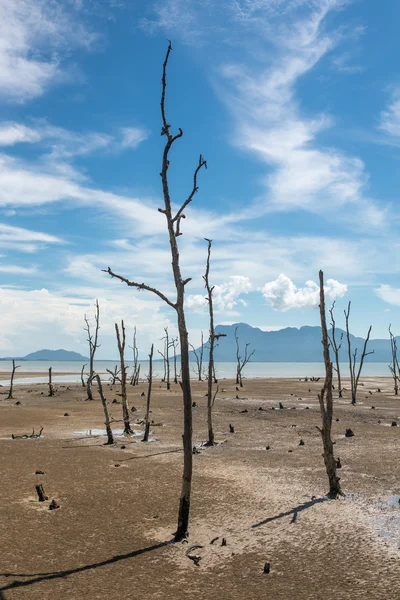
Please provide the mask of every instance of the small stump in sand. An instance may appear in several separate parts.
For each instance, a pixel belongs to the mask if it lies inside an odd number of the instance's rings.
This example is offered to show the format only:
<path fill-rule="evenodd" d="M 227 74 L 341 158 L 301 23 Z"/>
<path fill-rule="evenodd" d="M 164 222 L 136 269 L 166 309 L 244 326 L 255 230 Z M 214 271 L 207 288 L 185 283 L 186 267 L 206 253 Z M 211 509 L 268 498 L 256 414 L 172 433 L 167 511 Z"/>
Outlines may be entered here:
<path fill-rule="evenodd" d="M 345 433 L 345 437 L 349 438 L 354 436 L 355 435 L 353 431 L 349 428 L 347 428 Z"/>
<path fill-rule="evenodd" d="M 60 506 L 54 498 L 49 505 L 49 510 L 55 510 L 60 508 Z"/>
<path fill-rule="evenodd" d="M 38 484 L 35 486 L 38 497 L 38 501 L 41 502 L 48 500 L 48 497 L 45 492 L 42 484 Z"/>

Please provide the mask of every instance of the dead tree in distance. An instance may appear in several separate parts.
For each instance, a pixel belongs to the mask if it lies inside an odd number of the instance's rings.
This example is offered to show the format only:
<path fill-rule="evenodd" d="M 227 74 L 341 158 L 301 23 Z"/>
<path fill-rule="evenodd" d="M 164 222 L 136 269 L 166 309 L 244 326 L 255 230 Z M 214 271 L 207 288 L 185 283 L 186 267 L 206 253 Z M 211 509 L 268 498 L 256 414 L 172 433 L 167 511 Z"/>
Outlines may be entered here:
<path fill-rule="evenodd" d="M 400 369 L 397 356 L 397 343 L 396 339 L 391 330 L 391 325 L 389 325 L 389 331 L 391 347 L 392 362 L 389 366 L 394 382 L 394 393 L 396 396 L 398 395 L 399 387 Z"/>
<path fill-rule="evenodd" d="M 101 345 L 98 344 L 99 320 L 100 313 L 99 312 L 99 304 L 98 299 L 96 299 L 95 308 L 96 306 L 95 319 L 95 330 L 94 335 L 91 330 L 89 321 L 85 313 L 84 318 L 86 325 L 85 329 L 88 335 L 89 351 L 89 375 L 86 386 L 87 392 L 87 400 L 93 400 L 91 385 L 93 379 L 94 373 L 94 358 L 96 350 Z"/>
<path fill-rule="evenodd" d="M 333 313 L 335 304 L 335 300 L 329 310 L 331 318 L 331 337 L 328 333 L 329 342 L 334 352 L 335 356 L 336 367 L 333 367 L 337 374 L 338 384 L 338 392 L 339 398 L 343 398 L 342 393 L 341 377 L 339 359 L 339 351 L 342 346 L 343 336 L 343 332 L 341 332 L 339 344 L 337 343 L 336 336 L 336 324 Z"/>
<path fill-rule="evenodd" d="M 134 327 L 133 342 L 133 346 L 129 346 L 133 351 L 133 371 L 130 383 L 133 386 L 138 385 L 140 373 L 140 366 L 138 358 L 138 351 L 136 339 L 136 326 Z"/>
<path fill-rule="evenodd" d="M 202 381 L 203 360 L 204 346 L 204 340 L 203 331 L 201 331 L 201 345 L 199 349 L 199 353 L 197 353 L 197 351 L 193 345 L 189 344 L 195 357 L 197 368 L 197 373 L 198 381 Z"/>
<path fill-rule="evenodd" d="M 162 125 L 161 134 L 166 137 L 162 160 L 161 177 L 164 202 L 164 208 L 158 209 L 166 218 L 172 261 L 172 268 L 176 292 L 176 301 L 171 301 L 167 296 L 157 289 L 142 283 L 131 281 L 117 274 L 109 267 L 106 272 L 138 290 L 146 290 L 155 294 L 176 311 L 177 315 L 181 355 L 181 386 L 183 395 L 184 423 L 183 441 L 184 457 L 182 484 L 178 516 L 178 524 L 175 536 L 175 541 L 179 541 L 187 537 L 189 519 L 193 463 L 192 448 L 192 401 L 190 376 L 188 334 L 185 317 L 184 305 L 185 287 L 191 278 L 183 279 L 181 274 L 179 248 L 177 239 L 181 234 L 181 222 L 185 217 L 184 210 L 192 201 L 194 196 L 198 190 L 197 179 L 199 171 L 208 165 L 201 154 L 193 176 L 193 187 L 187 198 L 175 214 L 173 214 L 169 187 L 168 172 L 170 164 L 169 153 L 174 143 L 184 135 L 181 128 L 177 134 L 173 135 L 170 130 L 171 126 L 168 122 L 165 110 L 165 101 L 167 81 L 166 76 L 168 62 L 172 47 L 170 41 L 163 64 L 162 81 L 161 106 Z"/>
<path fill-rule="evenodd" d="M 152 386 L 152 381 L 153 375 L 152 366 L 154 346 L 152 343 L 151 350 L 149 356 L 149 368 L 148 383 L 147 398 L 146 405 L 145 426 L 145 430 L 143 440 L 143 442 L 147 442 L 149 437 L 150 423 L 150 406 Z"/>
<path fill-rule="evenodd" d="M 49 384 L 48 382 L 49 390 L 49 397 L 55 396 L 54 395 L 54 389 L 52 381 L 52 367 L 50 367 L 49 370 Z"/>
<path fill-rule="evenodd" d="M 115 327 L 118 349 L 120 356 L 120 377 L 121 389 L 122 409 L 124 425 L 124 434 L 129 435 L 133 433 L 130 424 L 127 396 L 127 389 L 126 385 L 127 377 L 127 368 L 125 365 L 125 355 L 126 335 L 124 321 L 121 319 L 121 334 L 117 323 L 115 323 Z"/>
<path fill-rule="evenodd" d="M 87 387 L 86 386 L 86 384 L 84 378 L 84 370 L 86 365 L 85 363 L 82 367 L 81 372 L 81 383 L 83 388 Z"/>
<path fill-rule="evenodd" d="M 214 286 L 210 286 L 209 278 L 210 268 L 210 258 L 211 254 L 212 240 L 205 238 L 208 243 L 208 249 L 205 274 L 203 278 L 205 282 L 205 286 L 207 291 L 207 297 L 209 312 L 209 350 L 208 373 L 207 384 L 208 388 L 207 395 L 207 415 L 208 437 L 207 445 L 213 446 L 215 442 L 212 420 L 212 409 L 215 401 L 216 393 L 213 397 L 212 389 L 213 385 L 213 378 L 215 378 L 214 367 L 214 357 L 215 341 L 221 337 L 225 337 L 226 334 L 216 334 L 214 327 L 213 298 L 213 294 Z"/>
<path fill-rule="evenodd" d="M 364 344 L 357 372 L 356 374 L 357 354 L 357 347 L 352 354 L 349 326 L 349 319 L 351 304 L 350 300 L 348 304 L 348 309 L 344 311 L 346 323 L 346 332 L 348 347 L 348 351 L 350 375 L 352 404 L 355 405 L 356 403 L 357 390 L 361 373 L 365 358 L 367 356 L 374 353 L 374 350 L 367 352 L 367 346 L 372 328 L 372 324 L 369 328 Z"/>
<path fill-rule="evenodd" d="M 248 353 L 248 348 L 250 344 L 246 342 L 245 349 L 244 358 L 241 357 L 240 352 L 239 340 L 237 332 L 238 328 L 236 326 L 234 333 L 236 344 L 237 372 L 236 379 L 236 383 L 243 387 L 242 372 L 247 363 L 249 362 L 255 351 L 254 349 L 249 355 Z"/>
<path fill-rule="evenodd" d="M 167 385 L 167 390 L 170 390 L 170 369 L 169 350 L 172 345 L 169 339 L 168 327 L 164 327 L 165 335 L 161 340 L 164 340 L 164 353 L 158 351 L 163 358 L 164 362 L 164 377 L 163 381 L 166 381 Z"/>
<path fill-rule="evenodd" d="M 110 379 L 109 377 L 112 386 L 116 384 L 118 380 L 119 381 L 120 381 L 120 377 L 121 369 L 117 366 L 119 365 L 115 365 L 114 370 L 108 369 L 106 369 L 106 373 L 107 371 L 110 375 Z"/>
<path fill-rule="evenodd" d="M 177 371 L 177 356 L 176 352 L 178 344 L 178 339 L 176 338 L 173 340 L 172 341 L 173 354 L 174 360 L 174 384 L 177 384 L 178 382 Z"/>
<path fill-rule="evenodd" d="M 92 377 L 96 379 L 99 393 L 104 413 L 105 419 L 105 423 L 107 438 L 107 445 L 113 445 L 114 441 L 111 425 L 111 423 L 108 411 L 107 402 L 104 395 L 101 380 L 99 375 L 96 374 Z"/>
<path fill-rule="evenodd" d="M 331 435 L 333 412 L 333 393 L 332 389 L 333 369 L 332 363 L 330 359 L 328 335 L 326 321 L 323 273 L 320 269 L 319 274 L 320 296 L 320 312 L 322 336 L 323 353 L 325 368 L 325 381 L 320 393 L 318 395 L 322 420 L 322 427 L 318 429 L 321 434 L 324 452 L 323 453 L 326 470 L 329 482 L 329 487 L 328 498 L 334 499 L 343 494 L 340 485 L 340 479 L 337 475 L 337 469 L 333 451 L 333 444 Z"/>
<path fill-rule="evenodd" d="M 13 399 L 13 385 L 15 373 L 18 368 L 20 368 L 20 365 L 16 365 L 15 362 L 14 358 L 12 361 L 13 365 L 13 366 L 10 383 L 10 389 L 7 397 L 7 401 L 9 399 Z"/>

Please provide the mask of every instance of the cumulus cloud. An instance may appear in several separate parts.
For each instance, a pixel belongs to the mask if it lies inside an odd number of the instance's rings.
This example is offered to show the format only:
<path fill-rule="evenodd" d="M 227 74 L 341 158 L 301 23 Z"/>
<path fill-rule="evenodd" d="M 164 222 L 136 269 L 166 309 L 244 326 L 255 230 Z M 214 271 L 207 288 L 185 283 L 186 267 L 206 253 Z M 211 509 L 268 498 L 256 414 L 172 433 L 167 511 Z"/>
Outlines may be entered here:
<path fill-rule="evenodd" d="M 239 304 L 246 306 L 246 302 L 240 297 L 243 294 L 247 294 L 251 289 L 251 284 L 249 278 L 244 276 L 231 276 L 228 281 L 225 282 L 221 285 L 215 285 L 213 293 L 213 306 L 216 312 L 222 312 L 231 311 Z M 205 296 L 199 294 L 195 295 L 189 295 L 187 301 L 187 306 L 194 311 L 203 311 L 208 304 Z"/>
<path fill-rule="evenodd" d="M 294 308 L 305 308 L 314 307 L 319 305 L 319 286 L 311 280 L 306 282 L 304 288 L 297 288 L 291 279 L 283 274 L 280 274 L 276 280 L 266 283 L 262 289 L 262 292 L 265 298 L 272 306 L 274 310 L 285 312 Z M 332 301 L 343 296 L 347 291 L 347 285 L 332 279 L 328 279 L 324 288 L 325 296 L 328 301 Z"/>

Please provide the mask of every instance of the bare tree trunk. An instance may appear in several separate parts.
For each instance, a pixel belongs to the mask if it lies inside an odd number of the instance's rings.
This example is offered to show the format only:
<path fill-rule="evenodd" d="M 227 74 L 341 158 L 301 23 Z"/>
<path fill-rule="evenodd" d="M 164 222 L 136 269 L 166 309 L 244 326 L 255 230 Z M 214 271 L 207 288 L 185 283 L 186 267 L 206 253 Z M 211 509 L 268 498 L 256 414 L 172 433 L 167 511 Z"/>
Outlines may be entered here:
<path fill-rule="evenodd" d="M 146 405 L 145 426 L 145 430 L 143 440 L 143 442 L 147 442 L 149 437 L 150 424 L 150 420 L 149 416 L 150 412 L 150 406 L 152 386 L 152 379 L 153 375 L 152 366 L 154 346 L 152 343 L 149 359 L 149 369 L 148 382 L 147 401 Z"/>
<path fill-rule="evenodd" d="M 105 418 L 105 424 L 107 436 L 107 444 L 110 445 L 114 443 L 114 440 L 112 431 L 111 426 L 106 399 L 105 399 L 101 382 L 100 377 L 97 373 L 94 377 L 95 379 L 96 377 L 98 389 L 101 400 Z"/>
<path fill-rule="evenodd" d="M 320 295 L 320 312 L 322 336 L 323 352 L 325 368 L 325 378 L 324 385 L 318 397 L 320 406 L 322 421 L 322 428 L 318 428 L 321 434 L 324 451 L 324 460 L 329 482 L 329 490 L 328 497 L 335 500 L 339 495 L 343 495 L 340 485 L 340 479 L 337 475 L 331 435 L 333 411 L 332 376 L 333 369 L 329 354 L 329 345 L 326 321 L 324 289 L 323 272 L 319 271 Z"/>
<path fill-rule="evenodd" d="M 111 386 L 115 385 L 117 381 L 120 381 L 119 374 L 120 376 L 121 371 L 120 367 L 119 369 L 117 364 L 116 366 L 115 364 L 114 371 L 110 370 L 111 369 L 106 369 L 106 373 L 107 371 L 110 375 L 110 378 Z"/>
<path fill-rule="evenodd" d="M 215 442 L 212 420 L 212 411 L 215 399 L 212 392 L 214 371 L 214 351 L 215 341 L 221 337 L 225 336 L 225 334 L 215 334 L 213 308 L 213 298 L 212 296 L 214 288 L 210 286 L 209 279 L 211 250 L 212 240 L 206 238 L 208 245 L 208 250 L 205 275 L 203 277 L 205 284 L 209 309 L 209 350 L 208 373 L 207 383 L 208 387 L 207 396 L 207 412 L 208 440 L 207 445 L 212 446 Z M 202 349 L 203 347 L 203 332 L 202 334 Z"/>
<path fill-rule="evenodd" d="M 85 363 L 82 367 L 81 372 L 81 379 L 82 387 L 85 388 L 86 386 L 86 384 L 84 380 L 84 369 L 86 365 Z"/>
<path fill-rule="evenodd" d="M 342 345 L 343 336 L 343 332 L 341 333 L 339 346 L 337 343 L 336 338 L 336 325 L 333 313 L 335 302 L 333 302 L 332 306 L 329 311 L 331 318 L 331 329 L 332 333 L 331 338 L 329 338 L 330 343 L 333 349 L 335 356 L 336 367 L 335 370 L 337 374 L 338 384 L 338 392 L 339 398 L 342 398 L 342 392 L 341 377 L 339 359 L 339 351 Z"/>
<path fill-rule="evenodd" d="M 7 397 L 7 399 L 13 399 L 13 385 L 15 373 L 18 368 L 20 368 L 20 366 L 16 366 L 15 364 L 15 360 L 14 359 L 12 360 L 13 366 L 10 383 L 10 388 L 9 393 Z"/>
<path fill-rule="evenodd" d="M 204 342 L 203 331 L 201 331 L 201 346 L 200 350 L 199 367 L 199 373 L 198 375 L 199 381 L 202 381 L 202 370 L 203 360 L 204 346 Z"/>
<path fill-rule="evenodd" d="M 395 337 L 392 333 L 391 329 L 391 325 L 389 325 L 389 331 L 391 347 L 392 363 L 389 367 L 394 381 L 394 393 L 397 397 L 399 389 L 398 383 L 400 376 L 400 369 L 397 356 L 397 342 Z"/>
<path fill-rule="evenodd" d="M 50 367 L 49 370 L 49 384 L 48 382 L 49 388 L 49 397 L 55 396 L 54 395 L 54 390 L 52 382 L 52 367 Z"/>
<path fill-rule="evenodd" d="M 191 278 L 183 279 L 181 274 L 179 250 L 177 239 L 181 234 L 181 222 L 184 217 L 184 210 L 191 202 L 198 189 L 197 182 L 197 176 L 202 167 L 207 167 L 206 162 L 201 155 L 193 176 L 193 186 L 189 195 L 177 212 L 173 215 L 169 188 L 168 173 L 170 164 L 169 153 L 173 143 L 183 136 L 183 132 L 180 128 L 178 134 L 173 136 L 170 130 L 171 126 L 167 120 L 165 110 L 166 78 L 166 71 L 169 58 L 172 47 L 169 43 L 163 66 L 161 102 L 162 129 L 161 134 L 166 137 L 166 141 L 163 153 L 161 174 L 164 202 L 164 208 L 159 208 L 159 212 L 165 215 L 168 230 L 172 261 L 172 269 L 176 291 L 176 302 L 172 302 L 167 296 L 157 289 L 146 284 L 128 280 L 112 271 L 110 267 L 106 270 L 110 275 L 139 290 L 144 289 L 153 293 L 163 300 L 169 306 L 177 311 L 179 336 L 181 352 L 181 364 L 184 422 L 183 440 L 184 460 L 181 492 L 178 517 L 178 526 L 175 535 L 175 541 L 180 541 L 188 535 L 192 473 L 192 401 L 190 381 L 189 356 L 188 334 L 186 325 L 184 309 L 184 297 L 185 287 Z"/>
<path fill-rule="evenodd" d="M 85 314 L 84 318 L 86 325 L 85 329 L 88 333 L 89 353 L 90 366 L 89 375 L 87 382 L 87 399 L 92 401 L 93 397 L 91 387 L 92 382 L 94 374 L 94 358 L 96 350 L 100 345 L 98 344 L 99 320 L 99 303 L 97 298 L 96 301 L 95 326 L 95 330 L 94 337 L 91 332 L 90 325 L 88 319 Z"/>
<path fill-rule="evenodd" d="M 202 381 L 201 372 L 200 359 L 195 348 L 192 344 L 189 344 L 191 350 L 195 357 L 197 369 L 197 376 L 199 381 Z"/>
<path fill-rule="evenodd" d="M 136 325 L 134 328 L 133 342 L 133 346 L 130 347 L 133 351 L 133 372 L 130 383 L 134 386 L 138 385 L 139 379 L 140 369 L 140 365 L 138 361 L 138 350 L 136 340 Z"/>
<path fill-rule="evenodd" d="M 127 395 L 126 380 L 127 378 L 124 352 L 125 354 L 126 336 L 125 329 L 123 319 L 121 322 L 121 326 L 122 340 L 120 333 L 117 322 L 115 324 L 115 328 L 118 348 L 120 356 L 120 364 L 121 376 L 120 374 L 121 389 L 122 409 L 124 425 L 124 434 L 129 435 L 133 433 L 130 424 L 129 412 L 127 400 Z"/>
<path fill-rule="evenodd" d="M 174 365 L 174 383 L 176 384 L 178 383 L 177 372 L 177 363 L 176 348 L 177 340 L 176 338 L 173 342 L 173 347 Z"/>

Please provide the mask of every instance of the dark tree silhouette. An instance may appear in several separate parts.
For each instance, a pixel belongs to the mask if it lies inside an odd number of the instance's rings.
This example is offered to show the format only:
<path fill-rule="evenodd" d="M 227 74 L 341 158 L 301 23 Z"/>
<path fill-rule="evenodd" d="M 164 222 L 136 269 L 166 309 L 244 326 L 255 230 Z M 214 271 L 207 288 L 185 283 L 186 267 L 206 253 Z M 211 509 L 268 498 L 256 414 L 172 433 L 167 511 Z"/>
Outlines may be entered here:
<path fill-rule="evenodd" d="M 113 433 L 112 433 L 110 417 L 109 416 L 106 398 L 105 398 L 100 377 L 98 374 L 94 374 L 92 379 L 96 379 L 99 393 L 104 413 L 105 419 L 105 423 L 107 438 L 107 444 L 110 445 L 114 443 Z"/>
<path fill-rule="evenodd" d="M 349 319 L 351 304 L 350 300 L 348 304 L 348 309 L 344 311 L 346 323 L 346 332 L 348 347 L 349 368 L 350 372 L 351 392 L 352 401 L 350 402 L 354 405 L 356 404 L 357 390 L 365 358 L 367 356 L 374 353 L 374 350 L 367 352 L 367 346 L 372 328 L 372 324 L 369 328 L 366 339 L 365 338 L 363 349 L 358 367 L 356 371 L 357 357 L 358 348 L 356 348 L 352 353 L 349 326 Z"/>
<path fill-rule="evenodd" d="M 241 356 L 239 342 L 239 338 L 237 333 L 238 327 L 236 327 L 234 333 L 236 344 L 237 372 L 236 379 L 236 383 L 243 387 L 242 372 L 247 363 L 249 362 L 255 351 L 254 349 L 249 355 L 248 353 L 249 343 L 246 343 L 245 348 L 244 357 L 242 358 Z"/>
<path fill-rule="evenodd" d="M 129 412 L 127 398 L 127 388 L 126 384 L 127 378 L 127 368 L 125 365 L 125 357 L 126 335 L 124 324 L 123 319 L 121 322 L 121 334 L 117 323 L 115 323 L 115 327 L 118 349 L 120 356 L 120 375 L 121 391 L 122 409 L 124 425 L 124 434 L 129 435 L 133 433 L 130 424 Z"/>
<path fill-rule="evenodd" d="M 340 479 L 337 475 L 336 470 L 336 462 L 333 451 L 333 444 L 331 435 L 333 412 L 333 404 L 332 381 L 333 366 L 330 360 L 328 335 L 326 321 L 323 272 L 319 270 L 320 298 L 320 313 L 322 337 L 323 353 L 325 368 L 325 379 L 323 387 L 321 391 L 318 395 L 322 420 L 322 428 L 318 428 L 321 434 L 324 452 L 323 455 L 329 482 L 329 490 L 328 497 L 334 499 L 343 494 L 340 485 Z"/>
<path fill-rule="evenodd" d="M 201 154 L 194 173 L 192 191 L 175 214 L 173 212 L 170 193 L 168 174 L 170 165 L 169 154 L 174 143 L 184 135 L 181 128 L 177 134 L 172 135 L 171 128 L 166 116 L 165 107 L 165 101 L 167 82 L 166 75 L 168 62 L 172 48 L 170 41 L 163 65 L 161 101 L 160 105 L 161 109 L 162 123 L 161 135 L 166 137 L 162 160 L 161 177 L 164 202 L 164 208 L 158 209 L 166 218 L 172 261 L 172 269 L 176 292 L 176 300 L 172 301 L 163 293 L 159 290 L 146 284 L 129 280 L 125 277 L 117 274 L 109 267 L 106 272 L 111 276 L 138 290 L 147 290 L 161 298 L 168 306 L 176 311 L 177 315 L 181 355 L 181 386 L 183 395 L 184 421 L 183 443 L 184 455 L 184 461 L 181 493 L 179 506 L 177 530 L 175 534 L 175 540 L 179 541 L 186 537 L 188 533 L 193 463 L 192 450 L 192 401 L 190 377 L 188 333 L 186 323 L 184 307 L 185 287 L 191 278 L 183 279 L 181 274 L 179 248 L 177 239 L 181 234 L 181 221 L 186 217 L 184 213 L 186 208 L 192 201 L 198 189 L 197 178 L 200 170 L 207 165 Z"/>
<path fill-rule="evenodd" d="M 152 343 L 151 350 L 149 356 L 149 370 L 148 381 L 147 400 L 146 405 L 145 426 L 145 430 L 143 440 L 143 442 L 147 442 L 149 437 L 150 423 L 150 406 L 152 386 L 152 381 L 153 375 L 152 366 L 154 346 Z"/>
<path fill-rule="evenodd" d="M 140 366 L 138 358 L 138 351 L 136 339 L 136 326 L 134 327 L 133 342 L 133 346 L 129 346 L 133 351 L 133 371 L 130 383 L 133 386 L 138 385 L 140 373 Z"/>
<path fill-rule="evenodd" d="M 335 303 L 334 301 L 329 311 L 331 318 L 331 336 L 328 335 L 331 346 L 334 352 L 335 356 L 336 367 L 334 367 L 335 372 L 336 370 L 338 381 L 338 392 L 339 398 L 342 398 L 342 392 L 341 377 L 339 359 L 339 351 L 342 346 L 343 336 L 343 332 L 341 332 L 340 339 L 338 345 L 336 338 L 336 325 L 333 313 Z"/>
<path fill-rule="evenodd" d="M 10 389 L 8 394 L 7 399 L 13 399 L 13 385 L 15 373 L 18 368 L 20 368 L 20 365 L 16 365 L 15 362 L 14 358 L 12 361 L 13 365 L 13 366 L 10 383 Z"/>
<path fill-rule="evenodd" d="M 392 362 L 389 366 L 394 382 L 394 393 L 396 396 L 398 395 L 399 387 L 400 369 L 397 356 L 397 343 L 396 339 L 391 330 L 391 325 L 389 325 L 389 333 L 390 337 L 391 349 Z"/>

